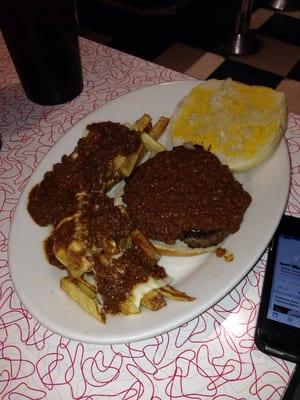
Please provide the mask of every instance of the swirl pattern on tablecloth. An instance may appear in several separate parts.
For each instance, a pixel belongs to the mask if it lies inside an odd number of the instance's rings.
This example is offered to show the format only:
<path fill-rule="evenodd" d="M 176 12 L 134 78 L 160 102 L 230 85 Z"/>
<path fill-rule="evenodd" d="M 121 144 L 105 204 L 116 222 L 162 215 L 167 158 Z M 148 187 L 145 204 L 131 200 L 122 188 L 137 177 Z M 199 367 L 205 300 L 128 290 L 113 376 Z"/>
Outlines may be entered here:
<path fill-rule="evenodd" d="M 37 322 L 21 304 L 11 282 L 7 257 L 9 228 L 20 195 L 33 171 L 46 153 L 77 121 L 106 102 L 139 88 L 157 83 L 188 78 L 178 73 L 81 38 L 80 42 L 84 76 L 84 89 L 81 96 L 62 106 L 44 107 L 36 105 L 27 100 L 18 82 L 10 59 L 0 40 L 0 78 L 0 127 L 3 143 L 0 160 L 0 207 L 1 211 L 0 248 L 0 396 L 1 400 L 18 399 L 70 399 L 93 400 L 103 399 L 142 400 L 186 399 L 249 400 L 274 400 L 279 399 L 293 368 L 292 364 L 266 356 L 257 350 L 253 341 L 253 337 L 265 264 L 264 256 L 253 269 L 223 300 L 195 319 L 165 334 L 139 342 L 119 345 L 92 345 L 79 343 L 56 335 Z M 300 215 L 300 117 L 291 113 L 286 136 L 292 163 L 292 186 L 287 209 L 289 214 Z"/>

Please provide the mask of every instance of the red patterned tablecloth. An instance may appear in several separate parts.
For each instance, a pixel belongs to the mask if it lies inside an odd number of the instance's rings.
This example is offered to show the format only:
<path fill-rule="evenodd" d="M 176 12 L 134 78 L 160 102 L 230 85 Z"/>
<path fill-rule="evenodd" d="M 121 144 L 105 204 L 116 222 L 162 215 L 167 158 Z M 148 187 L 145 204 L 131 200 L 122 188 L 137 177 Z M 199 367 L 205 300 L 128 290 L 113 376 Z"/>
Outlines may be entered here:
<path fill-rule="evenodd" d="M 84 90 L 78 98 L 65 105 L 50 107 L 38 106 L 27 100 L 20 85 L 3 40 L 0 35 L 0 129 L 3 145 L 0 155 L 0 205 L 1 209 L 0 242 L 0 396 L 1 400 L 40 399 L 78 399 L 87 400 L 110 399 L 135 400 L 194 399 L 274 400 L 279 399 L 295 365 L 264 355 L 255 348 L 253 337 L 264 270 L 264 256 L 238 286 L 221 301 L 199 317 L 172 331 L 144 341 L 118 345 L 91 345 L 76 342 L 60 336 L 48 330 L 38 322 L 22 307 L 12 285 L 7 258 L 9 229 L 18 199 L 31 174 L 41 159 L 69 128 L 93 110 L 119 96 L 139 88 L 158 83 L 186 78 L 181 74 L 84 39 L 80 40 L 84 77 Z M 300 116 L 290 115 L 286 137 L 291 155 L 292 167 L 292 184 L 288 207 L 289 214 L 300 215 Z"/>

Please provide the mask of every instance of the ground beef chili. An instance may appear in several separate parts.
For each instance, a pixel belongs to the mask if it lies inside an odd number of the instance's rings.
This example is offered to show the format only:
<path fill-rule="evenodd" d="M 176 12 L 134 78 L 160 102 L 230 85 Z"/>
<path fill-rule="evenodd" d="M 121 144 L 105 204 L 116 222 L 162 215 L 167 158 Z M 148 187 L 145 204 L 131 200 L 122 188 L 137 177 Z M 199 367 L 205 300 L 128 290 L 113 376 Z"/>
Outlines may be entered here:
<path fill-rule="evenodd" d="M 150 277 L 157 279 L 161 279 L 167 276 L 165 270 L 157 264 L 156 260 L 149 257 L 141 250 L 137 244 L 127 239 L 131 237 L 131 233 L 134 228 L 126 213 L 122 212 L 118 207 L 114 206 L 114 200 L 102 193 L 93 193 L 92 195 L 84 196 L 82 204 L 79 222 L 86 233 L 87 248 L 91 249 L 95 249 L 93 264 L 93 270 L 98 292 L 101 296 L 103 300 L 103 307 L 105 312 L 113 313 L 117 313 L 121 311 L 120 304 L 128 298 L 132 291 L 135 285 L 147 282 Z M 105 263 L 99 262 L 99 252 L 101 249 L 109 262 Z M 110 240 L 115 241 L 116 247 L 109 245 Z M 114 253 L 116 257 L 111 257 Z"/>
<path fill-rule="evenodd" d="M 31 191 L 29 196 L 28 209 L 31 216 L 37 224 L 44 226 L 51 224 L 55 224 L 65 217 L 74 213 L 76 205 L 75 194 L 83 190 L 87 192 L 108 190 L 119 178 L 117 175 L 113 176 L 109 176 L 113 168 L 113 162 L 116 156 L 120 155 L 127 156 L 137 150 L 140 144 L 140 134 L 118 123 L 108 122 L 92 123 L 87 128 L 89 132 L 88 135 L 80 139 L 75 149 L 69 156 L 64 155 L 60 163 L 55 164 L 52 171 L 46 172 L 41 183 L 37 184 Z"/>
<path fill-rule="evenodd" d="M 117 313 L 121 311 L 120 304 L 129 297 L 136 284 L 146 283 L 150 276 L 155 279 L 162 279 L 167 277 L 164 268 L 158 265 L 155 259 L 149 257 L 131 238 L 131 233 L 135 228 L 124 211 L 114 205 L 114 200 L 101 192 L 94 192 L 90 194 L 81 193 L 76 196 L 76 218 L 68 218 L 56 227 L 47 241 L 50 245 L 47 250 L 48 261 L 54 265 L 61 266 L 53 254 L 54 243 L 66 251 L 71 242 L 75 240 L 81 243 L 81 251 L 79 256 L 88 258 L 92 267 L 89 272 L 93 273 L 97 287 L 97 292 L 102 296 L 104 312 Z M 107 262 L 103 262 L 104 257 Z"/>
<path fill-rule="evenodd" d="M 114 200 L 103 193 L 99 192 L 95 192 L 91 194 L 80 196 L 80 202 L 78 210 L 80 214 L 78 219 L 77 236 L 81 229 L 85 234 L 85 239 L 87 242 L 87 246 L 91 249 L 100 249 L 108 255 L 118 253 L 129 245 L 127 240 L 133 230 L 133 226 L 127 215 L 121 212 L 119 208 L 114 206 Z M 116 243 L 116 248 L 114 249 L 112 245 L 108 245 L 110 240 Z"/>
<path fill-rule="evenodd" d="M 54 241 L 55 237 L 53 235 L 49 235 L 44 242 L 44 249 L 47 259 L 50 264 L 55 266 L 61 269 L 66 269 L 66 268 L 56 257 L 53 250 Z"/>
<path fill-rule="evenodd" d="M 187 148 L 180 146 L 170 151 L 163 152 L 150 159 L 136 169 L 133 175 L 128 179 L 124 190 L 123 199 L 127 206 L 127 210 L 130 217 L 136 225 L 150 239 L 162 241 L 168 244 L 172 244 L 178 239 L 184 240 L 186 237 L 195 238 L 195 233 L 202 235 L 202 243 L 206 246 L 212 245 L 212 241 L 206 240 L 211 234 L 214 242 L 224 240 L 224 234 L 228 235 L 238 230 L 242 221 L 244 213 L 251 201 L 251 197 L 235 179 L 228 167 L 221 164 L 218 158 L 210 152 L 205 150 L 200 145 L 193 148 Z"/>
<path fill-rule="evenodd" d="M 120 306 L 128 297 L 132 291 L 135 285 L 147 282 L 150 276 L 155 279 L 166 278 L 165 270 L 156 263 L 156 261 L 150 258 L 135 244 L 127 240 L 130 236 L 131 232 L 134 228 L 126 213 L 122 212 L 119 208 L 114 206 L 114 201 L 103 193 L 94 193 L 87 196 L 83 196 L 80 211 L 79 223 L 86 233 L 87 248 L 96 250 L 93 263 L 93 270 L 98 292 L 102 297 L 104 311 L 112 314 L 121 312 Z M 102 249 L 104 255 L 108 255 L 108 263 L 99 263 L 98 252 Z M 116 242 L 116 249 L 109 245 L 110 238 Z M 115 257 L 110 256 L 117 252 Z"/>
<path fill-rule="evenodd" d="M 121 311 L 120 306 L 129 296 L 136 285 L 146 283 L 150 277 L 157 279 L 163 279 L 167 277 L 166 273 L 163 267 L 159 266 L 154 260 L 146 256 L 144 252 L 136 246 L 133 246 L 128 249 L 118 258 L 112 259 L 110 264 L 101 266 L 95 270 L 95 278 L 98 292 L 101 294 L 103 301 L 103 307 L 106 312 L 114 314 Z"/>
<path fill-rule="evenodd" d="M 53 224 L 53 230 L 45 241 L 44 246 L 48 260 L 52 264 L 60 268 L 67 268 L 55 257 L 55 249 L 66 255 L 70 254 L 70 245 L 77 243 L 71 255 L 79 264 L 77 273 L 86 272 L 93 274 L 97 288 L 103 302 L 103 311 L 111 313 L 119 313 L 123 302 L 132 296 L 135 285 L 146 283 L 150 277 L 154 279 L 165 279 L 167 275 L 163 267 L 159 266 L 156 258 L 152 258 L 138 241 L 133 238 L 133 233 L 136 229 L 124 209 L 114 206 L 114 200 L 108 197 L 105 192 L 115 183 L 122 178 L 114 169 L 114 162 L 117 156 L 127 156 L 137 151 L 140 145 L 140 133 L 133 131 L 118 123 L 106 122 L 88 125 L 88 135 L 80 140 L 71 155 L 64 155 L 60 163 L 55 164 L 52 171 L 46 172 L 42 181 L 32 189 L 29 196 L 28 211 L 36 223 L 42 226 Z M 89 261 L 88 270 L 80 269 L 80 262 L 84 259 Z"/>

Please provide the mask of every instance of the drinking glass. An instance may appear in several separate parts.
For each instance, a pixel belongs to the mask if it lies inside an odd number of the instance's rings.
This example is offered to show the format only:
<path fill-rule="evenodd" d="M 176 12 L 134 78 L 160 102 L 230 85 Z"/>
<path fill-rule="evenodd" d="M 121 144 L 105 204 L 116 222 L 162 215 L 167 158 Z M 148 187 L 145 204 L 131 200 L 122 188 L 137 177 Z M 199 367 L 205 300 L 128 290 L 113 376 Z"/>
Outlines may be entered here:
<path fill-rule="evenodd" d="M 18 75 L 27 97 L 34 102 L 44 105 L 51 105 L 65 103 L 79 95 L 83 87 L 82 72 L 78 40 L 78 29 L 76 17 L 76 9 L 74 0 L 2 0 L 0 8 L 0 27 Z"/>

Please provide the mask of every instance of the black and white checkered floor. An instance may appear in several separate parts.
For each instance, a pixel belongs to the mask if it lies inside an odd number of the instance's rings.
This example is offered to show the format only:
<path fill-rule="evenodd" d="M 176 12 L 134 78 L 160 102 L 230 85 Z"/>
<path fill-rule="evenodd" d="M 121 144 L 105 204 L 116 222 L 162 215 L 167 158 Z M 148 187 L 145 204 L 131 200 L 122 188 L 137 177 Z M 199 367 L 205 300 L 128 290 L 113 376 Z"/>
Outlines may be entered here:
<path fill-rule="evenodd" d="M 221 79 L 228 77 L 247 83 L 265 85 L 285 92 L 288 103 L 289 111 L 300 115 L 300 11 L 285 12 L 273 11 L 269 9 L 256 7 L 252 15 L 250 27 L 261 42 L 261 48 L 255 54 L 239 56 L 228 56 L 219 51 L 219 45 L 225 32 L 229 32 L 232 21 L 231 14 L 224 11 L 224 24 L 221 23 L 220 10 L 218 19 L 212 16 L 204 23 L 205 15 L 201 20 L 195 11 L 200 12 L 199 8 L 188 16 L 184 15 L 185 20 L 175 19 L 161 20 L 149 19 L 141 21 L 139 17 L 130 22 L 130 27 L 125 30 L 121 20 L 115 19 L 110 24 L 117 25 L 115 29 L 107 30 L 100 17 L 97 29 L 83 29 L 83 35 L 123 51 L 127 52 L 200 79 L 216 78 Z"/>

